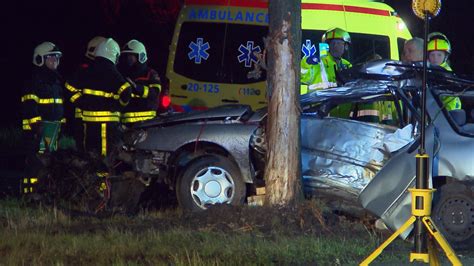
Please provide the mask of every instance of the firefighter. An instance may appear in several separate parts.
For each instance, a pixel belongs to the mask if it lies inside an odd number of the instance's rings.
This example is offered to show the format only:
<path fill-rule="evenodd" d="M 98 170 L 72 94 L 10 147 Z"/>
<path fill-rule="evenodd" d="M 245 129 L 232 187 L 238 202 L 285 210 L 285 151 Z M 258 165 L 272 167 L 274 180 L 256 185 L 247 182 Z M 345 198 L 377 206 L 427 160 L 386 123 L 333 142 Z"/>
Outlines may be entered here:
<path fill-rule="evenodd" d="M 83 147 L 82 143 L 84 136 L 83 134 L 84 130 L 82 122 L 82 113 L 81 109 L 74 104 L 71 105 L 66 105 L 66 112 L 68 115 L 68 122 L 69 134 L 73 136 L 76 145 L 76 149 L 82 152 L 83 151 Z M 95 58 L 95 51 L 98 45 L 102 42 L 106 40 L 106 38 L 102 36 L 95 36 L 88 42 L 85 54 L 84 62 L 80 64 L 78 69 L 73 75 L 74 77 L 82 74 L 79 73 L 87 69 L 91 65 Z M 69 92 L 73 95 L 76 92 L 70 86 L 66 86 L 67 90 L 73 90 Z"/>
<path fill-rule="evenodd" d="M 337 86 L 336 77 L 336 71 L 352 67 L 351 63 L 342 57 L 345 51 L 347 51 L 351 42 L 351 38 L 348 32 L 339 28 L 334 28 L 327 31 L 322 37 L 322 42 L 329 44 L 329 53 L 318 61 L 320 62 L 314 62 L 314 58 L 303 57 L 301 65 L 301 82 L 309 86 L 303 86 L 300 93 L 305 94 L 313 90 L 328 88 Z"/>
<path fill-rule="evenodd" d="M 161 89 L 160 80 L 158 73 L 147 65 L 147 54 L 144 44 L 136 40 L 131 40 L 123 46 L 120 58 L 119 69 L 123 75 L 131 83 L 134 88 L 130 102 L 122 111 L 121 122 L 129 127 L 133 125 L 134 123 L 151 119 L 155 117 L 158 106 L 158 97 Z"/>
<path fill-rule="evenodd" d="M 448 58 L 451 53 L 451 45 L 448 39 L 444 34 L 438 32 L 434 32 L 428 35 L 428 41 L 427 47 L 428 57 L 428 62 L 432 65 L 439 66 L 447 71 L 452 72 L 452 68 L 450 66 L 448 62 Z M 461 109 L 462 105 L 459 97 L 449 96 L 442 96 L 441 99 L 447 111 Z"/>
<path fill-rule="evenodd" d="M 118 61 L 120 53 L 120 48 L 115 40 L 108 38 L 97 46 L 95 53 L 95 59 L 93 63 L 76 77 L 72 78 L 66 85 L 70 94 L 71 92 L 70 101 L 82 110 L 82 118 L 84 130 L 84 137 L 82 142 L 83 148 L 86 152 L 90 152 L 106 157 L 113 150 L 120 140 L 120 112 L 129 102 L 131 95 L 131 89 L 130 85 L 117 70 L 116 65 Z"/>
<path fill-rule="evenodd" d="M 57 148 L 57 142 L 61 124 L 65 122 L 63 107 L 63 82 L 57 70 L 62 54 L 56 45 L 50 42 L 43 42 L 34 48 L 33 63 L 33 71 L 31 81 L 28 82 L 21 97 L 22 109 L 22 124 L 25 147 L 27 149 L 26 168 L 26 173 L 27 177 L 23 179 L 23 193 L 28 193 L 35 192 L 38 182 L 37 173 L 41 167 L 37 154 L 54 152 Z"/>

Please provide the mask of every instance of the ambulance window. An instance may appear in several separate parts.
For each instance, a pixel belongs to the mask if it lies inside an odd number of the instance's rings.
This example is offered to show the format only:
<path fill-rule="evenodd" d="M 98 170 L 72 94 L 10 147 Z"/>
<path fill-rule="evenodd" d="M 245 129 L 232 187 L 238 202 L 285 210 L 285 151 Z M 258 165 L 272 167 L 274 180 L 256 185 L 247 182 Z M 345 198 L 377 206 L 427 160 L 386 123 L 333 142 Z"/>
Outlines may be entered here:
<path fill-rule="evenodd" d="M 203 81 L 222 82 L 223 73 L 223 61 L 222 57 L 224 52 L 224 46 L 223 37 L 226 25 L 222 23 L 186 22 L 182 24 L 180 35 L 178 40 L 174 62 L 174 71 L 179 74 L 198 81 Z"/>
<path fill-rule="evenodd" d="M 352 43 L 349 50 L 349 61 L 353 64 L 363 63 L 367 61 L 375 55 L 378 54 L 381 58 L 386 59 L 390 59 L 390 46 L 389 37 L 380 35 L 374 35 L 355 33 L 350 33 L 351 37 Z"/>
<path fill-rule="evenodd" d="M 226 40 L 224 57 L 225 73 L 226 73 L 225 80 L 226 83 L 235 83 L 244 84 L 253 83 L 266 80 L 266 70 L 260 70 L 260 76 L 255 76 L 249 75 L 249 72 L 254 71 L 257 58 L 251 52 L 263 53 L 264 47 L 263 39 L 268 33 L 268 27 L 264 26 L 237 24 L 227 24 Z"/>

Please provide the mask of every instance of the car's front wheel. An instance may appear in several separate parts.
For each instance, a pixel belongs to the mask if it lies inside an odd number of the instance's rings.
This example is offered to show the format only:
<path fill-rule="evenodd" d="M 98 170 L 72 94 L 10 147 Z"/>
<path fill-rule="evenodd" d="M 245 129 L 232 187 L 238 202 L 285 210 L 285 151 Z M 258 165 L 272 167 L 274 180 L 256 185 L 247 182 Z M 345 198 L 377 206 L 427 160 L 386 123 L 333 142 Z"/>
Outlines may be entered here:
<path fill-rule="evenodd" d="M 434 205 L 432 217 L 435 223 L 439 228 L 441 232 L 451 245 L 456 249 L 463 249 L 470 248 L 474 243 L 474 201 L 473 192 L 467 187 L 461 184 L 453 183 L 441 187 L 440 196 Z"/>
<path fill-rule="evenodd" d="M 210 206 L 216 204 L 230 204 L 237 205 L 242 204 L 245 198 L 246 188 L 238 168 L 235 163 L 225 157 L 217 155 L 207 155 L 198 158 L 189 163 L 178 179 L 177 190 L 177 196 L 180 206 L 185 209 L 194 211 L 207 209 Z"/>

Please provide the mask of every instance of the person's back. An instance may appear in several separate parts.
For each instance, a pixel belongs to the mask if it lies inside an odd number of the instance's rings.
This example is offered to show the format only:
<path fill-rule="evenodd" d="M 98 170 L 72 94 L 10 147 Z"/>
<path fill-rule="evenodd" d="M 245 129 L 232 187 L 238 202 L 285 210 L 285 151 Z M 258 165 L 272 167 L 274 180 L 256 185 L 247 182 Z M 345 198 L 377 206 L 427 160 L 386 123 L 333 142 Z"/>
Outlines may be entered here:
<path fill-rule="evenodd" d="M 131 95 L 130 85 L 116 69 L 116 64 L 121 51 L 118 45 L 113 39 L 109 38 L 97 47 L 95 60 L 90 67 L 84 70 L 82 74 L 68 82 L 69 91 L 77 91 L 70 98 L 73 103 L 82 110 L 82 117 L 84 128 L 84 151 L 99 152 L 102 156 L 106 156 L 114 145 L 118 143 L 120 137 L 119 130 L 120 110 L 129 103 Z"/>

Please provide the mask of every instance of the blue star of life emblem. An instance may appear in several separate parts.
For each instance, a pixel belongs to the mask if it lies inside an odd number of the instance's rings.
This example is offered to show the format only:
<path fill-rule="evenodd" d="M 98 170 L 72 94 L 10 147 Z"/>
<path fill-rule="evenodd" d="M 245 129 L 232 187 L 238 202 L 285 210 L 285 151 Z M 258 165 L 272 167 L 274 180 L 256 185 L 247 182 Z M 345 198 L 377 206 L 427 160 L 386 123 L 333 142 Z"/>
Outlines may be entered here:
<path fill-rule="evenodd" d="M 202 59 L 207 60 L 210 54 L 206 51 L 210 48 L 209 42 L 203 43 L 203 38 L 197 38 L 196 42 L 191 42 L 188 47 L 192 50 L 188 53 L 188 57 L 191 61 L 192 60 L 194 59 L 194 63 L 199 64 L 200 64 Z"/>
<path fill-rule="evenodd" d="M 257 53 L 261 52 L 261 50 L 260 46 L 258 46 L 254 47 L 254 42 L 252 41 L 247 41 L 247 46 L 243 46 L 242 43 L 238 49 L 240 53 L 238 57 L 239 64 L 240 63 L 245 62 L 245 67 L 250 67 L 252 66 L 252 62 L 257 63 L 258 63 L 258 58 L 254 55 L 255 51 Z"/>
<path fill-rule="evenodd" d="M 315 54 L 317 50 L 313 43 L 312 45 L 310 38 L 309 40 L 308 38 L 306 41 L 305 39 L 305 44 L 302 44 L 302 50 L 301 50 L 305 57 L 311 57 Z"/>

